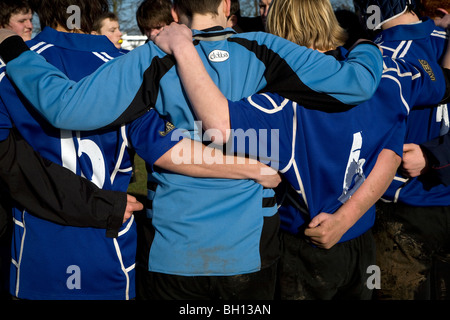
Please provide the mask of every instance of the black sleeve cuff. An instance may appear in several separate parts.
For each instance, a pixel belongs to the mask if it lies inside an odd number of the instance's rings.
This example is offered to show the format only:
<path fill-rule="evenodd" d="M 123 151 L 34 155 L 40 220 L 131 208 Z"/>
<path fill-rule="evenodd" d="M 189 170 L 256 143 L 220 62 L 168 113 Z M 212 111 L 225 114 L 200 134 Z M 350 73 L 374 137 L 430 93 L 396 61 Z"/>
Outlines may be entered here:
<path fill-rule="evenodd" d="M 119 230 L 123 224 L 124 215 L 127 204 L 127 194 L 123 192 L 113 191 L 109 191 L 110 195 L 110 202 L 108 206 L 111 212 L 107 222 L 106 236 L 110 238 L 114 238 L 118 237 Z M 103 190 L 104 194 L 106 190 Z"/>
<path fill-rule="evenodd" d="M 356 43 L 348 50 L 349 52 L 353 50 L 353 49 L 359 45 L 366 44 L 372 45 L 378 48 L 380 47 L 372 41 L 370 40 L 362 39 L 360 42 Z"/>
<path fill-rule="evenodd" d="M 0 45 L 0 55 L 4 62 L 7 63 L 21 55 L 24 52 L 29 50 L 29 48 L 28 47 L 20 36 L 12 36 L 3 41 Z"/>

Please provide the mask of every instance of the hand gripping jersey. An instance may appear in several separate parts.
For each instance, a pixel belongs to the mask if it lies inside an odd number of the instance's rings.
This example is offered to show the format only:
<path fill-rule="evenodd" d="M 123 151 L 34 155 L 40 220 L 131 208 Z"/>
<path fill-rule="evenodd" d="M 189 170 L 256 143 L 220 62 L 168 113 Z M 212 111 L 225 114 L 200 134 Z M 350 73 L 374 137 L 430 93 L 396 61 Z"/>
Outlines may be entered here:
<path fill-rule="evenodd" d="M 385 58 L 385 66 L 379 88 L 371 100 L 343 113 L 326 113 L 321 111 L 308 109 L 276 94 L 258 94 L 237 102 L 229 102 L 230 121 L 232 127 L 234 150 L 265 158 L 269 155 L 270 165 L 280 170 L 296 192 L 296 202 L 302 204 L 304 211 L 297 211 L 294 207 L 282 206 L 280 210 L 283 230 L 295 234 L 316 215 L 322 212 L 333 213 L 346 202 L 365 180 L 373 168 L 380 152 L 384 148 L 392 150 L 402 157 L 403 149 L 403 137 L 405 130 L 405 120 L 413 104 L 423 99 L 438 102 L 445 94 L 445 84 L 438 64 L 429 65 L 436 73 L 436 82 L 432 80 L 417 61 L 416 68 L 402 62 Z M 375 210 L 374 206 L 343 235 L 340 242 L 352 239 L 364 233 L 374 224 Z M 245 143 L 242 131 L 247 132 L 246 136 L 254 137 L 257 141 Z M 251 151 L 253 145 L 260 145 L 256 153 Z"/>
<path fill-rule="evenodd" d="M 149 190 L 150 207 L 147 212 L 156 231 L 149 253 L 149 271 L 183 275 L 231 275 L 255 272 L 277 260 L 279 244 L 276 237 L 279 221 L 273 190 L 264 189 L 253 181 L 239 180 L 198 179 L 165 172 L 156 172 L 149 175 L 150 185 L 158 186 Z M 194 30 L 196 47 L 211 76 L 228 98 L 237 100 L 263 89 L 281 92 L 294 99 L 301 99 L 309 108 L 330 106 L 330 111 L 348 107 L 347 104 L 356 104 L 369 98 L 378 84 L 381 73 L 381 57 L 377 48 L 371 45 L 360 45 L 350 53 L 346 63 L 341 63 L 332 58 L 266 33 L 236 34 L 230 29 L 218 28 L 202 32 Z M 24 82 L 27 76 L 20 72 L 21 66 L 19 62 L 22 58 L 33 59 L 32 55 L 26 53 L 8 64 L 8 70 L 18 76 L 13 79 L 35 106 L 43 103 L 35 98 L 38 91 L 49 93 L 43 99 L 49 99 L 54 107 L 64 100 L 71 102 L 48 112 L 42 108 L 37 108 L 54 124 L 87 127 L 110 123 L 113 112 L 99 111 L 109 98 L 99 85 L 102 79 L 108 78 L 119 93 L 113 101 L 123 108 L 114 114 L 122 115 L 114 122 L 121 123 L 144 107 L 154 106 L 159 113 L 167 117 L 179 128 L 187 129 L 195 139 L 202 139 L 201 126 L 196 124 L 177 75 L 174 59 L 161 53 L 153 44 L 149 43 L 112 62 L 105 65 L 96 73 L 77 84 L 68 82 L 59 74 L 51 70 L 38 77 L 42 80 L 40 88 L 29 88 L 38 85 L 36 79 Z M 100 97 L 97 114 L 82 123 L 75 119 L 83 113 L 83 100 L 89 97 L 95 100 Z M 36 77 L 44 67 L 40 59 L 32 61 Z M 72 102 L 76 102 L 77 116 L 66 121 L 67 114 L 71 114 Z M 57 90 L 62 81 L 63 90 Z M 77 94 L 79 88 L 83 94 Z M 124 106 L 128 108 L 123 114 Z"/>
<path fill-rule="evenodd" d="M 14 222 L 11 273 L 11 294 L 24 299 L 126 299 L 135 297 L 134 273 L 136 244 L 136 229 L 133 217 L 123 225 L 117 238 L 106 238 L 104 229 L 68 227 L 55 224 L 35 217 L 27 209 L 16 206 L 13 212 Z M 2 131 L 14 124 L 25 138 L 42 156 L 71 170 L 91 180 L 101 188 L 126 192 L 131 174 L 131 162 L 126 149 L 129 144 L 144 146 L 141 154 L 150 165 L 175 143 L 168 138 L 160 136 L 159 132 L 165 130 L 165 124 L 155 112 L 150 112 L 134 122 L 117 130 L 90 132 L 75 132 L 53 128 L 30 107 L 22 96 L 18 96 L 2 69 L 0 112 Z M 121 55 L 106 37 L 61 33 L 47 27 L 35 38 L 28 43 L 32 50 L 41 55 L 72 79 L 77 80 L 94 71 L 105 62 Z"/>
<path fill-rule="evenodd" d="M 435 26 L 433 20 L 425 19 L 421 23 L 409 25 L 400 25 L 383 31 L 376 41 L 384 49 L 384 54 L 409 61 L 420 61 L 425 66 L 432 61 L 440 61 L 447 45 L 448 38 L 445 30 Z M 450 204 L 450 188 L 443 185 L 430 184 L 425 175 L 417 178 L 407 179 L 397 174 L 393 182 L 383 197 L 385 200 L 402 203 L 413 206 L 446 206 Z M 408 117 L 406 134 L 404 142 L 409 143 L 421 144 L 440 136 L 448 132 L 449 122 L 447 105 L 436 106 L 429 102 L 432 107 L 414 107 Z"/>

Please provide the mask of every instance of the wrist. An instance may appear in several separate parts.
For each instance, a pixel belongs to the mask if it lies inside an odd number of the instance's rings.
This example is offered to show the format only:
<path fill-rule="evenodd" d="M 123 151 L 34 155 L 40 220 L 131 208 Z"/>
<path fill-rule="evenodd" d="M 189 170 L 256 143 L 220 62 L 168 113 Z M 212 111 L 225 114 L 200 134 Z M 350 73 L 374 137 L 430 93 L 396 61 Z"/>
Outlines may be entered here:
<path fill-rule="evenodd" d="M 173 54 L 177 60 L 183 61 L 183 59 L 187 59 L 191 58 L 193 54 L 197 54 L 197 52 L 191 40 L 188 40 L 183 38 L 181 41 L 174 41 L 173 46 L 171 49 Z"/>
<path fill-rule="evenodd" d="M 360 216 L 362 216 L 362 212 L 361 207 L 350 198 L 338 211 L 334 213 L 334 215 L 338 222 L 342 225 L 348 230 L 349 229 L 354 225 Z"/>

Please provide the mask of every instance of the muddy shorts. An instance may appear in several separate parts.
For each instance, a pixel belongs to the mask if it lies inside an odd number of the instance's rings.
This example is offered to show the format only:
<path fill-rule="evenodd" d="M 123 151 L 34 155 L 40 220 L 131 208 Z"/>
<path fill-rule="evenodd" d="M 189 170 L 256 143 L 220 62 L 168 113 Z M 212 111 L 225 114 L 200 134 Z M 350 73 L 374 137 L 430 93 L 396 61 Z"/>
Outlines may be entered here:
<path fill-rule="evenodd" d="M 449 299 L 450 297 L 447 293 L 450 283 L 450 207 L 412 207 L 401 204 L 384 203 L 380 202 L 377 205 L 377 216 L 373 232 L 375 239 L 377 251 L 377 263 L 381 271 L 381 289 L 377 291 L 376 298 L 381 299 L 408 300 L 417 299 Z"/>
<path fill-rule="evenodd" d="M 274 264 L 259 271 L 254 273 L 231 276 L 181 276 L 151 272 L 141 267 L 137 271 L 137 299 L 140 300 L 273 300 L 275 296 L 277 264 Z"/>
<path fill-rule="evenodd" d="M 305 237 L 283 233 L 283 247 L 281 259 L 279 265 L 279 286 L 280 298 L 284 300 L 320 300 L 343 299 L 368 300 L 372 298 L 372 290 L 366 284 L 368 277 L 372 274 L 367 272 L 369 267 L 375 265 L 375 248 L 372 233 L 369 231 L 354 239 L 338 244 L 327 250 L 312 246 Z"/>

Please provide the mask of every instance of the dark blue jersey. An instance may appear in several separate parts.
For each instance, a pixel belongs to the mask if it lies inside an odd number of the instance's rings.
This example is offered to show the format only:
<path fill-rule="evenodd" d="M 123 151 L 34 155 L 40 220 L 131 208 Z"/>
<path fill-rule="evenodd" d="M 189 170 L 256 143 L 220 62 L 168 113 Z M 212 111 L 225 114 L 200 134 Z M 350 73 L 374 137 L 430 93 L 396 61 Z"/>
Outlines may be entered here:
<path fill-rule="evenodd" d="M 256 156 L 263 161 L 267 158 L 271 166 L 278 169 L 292 186 L 297 194 L 296 202 L 302 205 L 302 212 L 293 207 L 281 206 L 282 230 L 295 234 L 315 216 L 322 212 L 333 213 L 351 197 L 371 172 L 382 149 L 390 149 L 402 157 L 403 149 L 403 137 L 405 133 L 407 116 L 414 102 L 427 97 L 431 101 L 438 102 L 444 97 L 445 86 L 439 66 L 435 63 L 425 70 L 417 61 L 414 66 L 386 58 L 382 80 L 373 98 L 357 107 L 342 113 L 326 113 L 321 111 L 308 109 L 276 94 L 258 94 L 237 102 L 228 102 L 233 136 L 234 150 Z M 341 238 L 341 242 L 357 237 L 367 231 L 374 224 L 375 210 L 373 206 Z M 259 147 L 255 155 L 251 150 L 255 142 L 243 143 L 243 134 L 239 129 L 250 132 L 245 136 L 256 136 Z M 428 74 L 429 70 L 436 71 L 436 77 L 433 82 Z"/>
<path fill-rule="evenodd" d="M 400 25 L 383 31 L 375 42 L 380 44 L 386 55 L 410 61 L 421 61 L 425 64 L 430 61 L 440 61 L 445 51 L 447 44 L 447 35 L 444 29 L 435 26 L 433 20 L 425 19 L 421 23 L 408 25 Z M 403 203 L 414 206 L 446 206 L 450 204 L 450 187 L 428 181 L 427 176 L 407 179 L 398 174 L 384 196 L 385 200 Z M 406 133 L 404 143 L 410 143 L 421 144 L 445 134 L 448 130 L 449 124 L 447 105 L 435 105 L 428 103 L 432 107 L 414 107 L 408 117 Z"/>
<path fill-rule="evenodd" d="M 55 224 L 35 217 L 26 209 L 16 206 L 13 213 L 14 223 L 11 274 L 11 294 L 26 299 L 126 299 L 135 297 L 134 275 L 136 244 L 136 227 L 133 217 L 122 226 L 117 238 L 107 238 L 103 229 L 67 227 Z M 77 174 L 89 179 L 101 188 L 126 192 L 131 174 L 131 163 L 127 148 L 132 144 L 142 151 L 141 155 L 150 165 L 175 144 L 169 137 L 163 137 L 159 132 L 164 132 L 166 124 L 155 111 L 146 114 L 134 122 L 117 130 L 84 132 L 77 132 L 57 129 L 48 124 L 14 89 L 6 76 L 1 79 L 0 123 L 3 129 L 10 128 L 13 122 L 23 136 L 42 156 L 71 170 Z M 105 37 L 57 32 L 47 27 L 34 39 L 28 42 L 31 49 L 44 57 L 70 78 L 79 79 L 91 73 L 107 61 L 122 55 Z"/>

